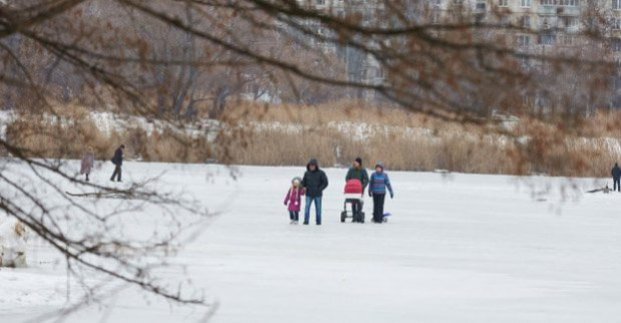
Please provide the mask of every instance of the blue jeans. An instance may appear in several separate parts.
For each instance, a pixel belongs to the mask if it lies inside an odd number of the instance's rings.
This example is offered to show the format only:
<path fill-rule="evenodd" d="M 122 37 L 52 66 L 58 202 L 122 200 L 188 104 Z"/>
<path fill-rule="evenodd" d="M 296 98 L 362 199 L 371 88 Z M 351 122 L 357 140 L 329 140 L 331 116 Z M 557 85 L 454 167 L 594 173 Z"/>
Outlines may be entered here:
<path fill-rule="evenodd" d="M 307 195 L 306 199 L 304 224 L 309 224 L 311 203 L 315 202 L 314 203 L 315 205 L 316 219 L 316 224 L 320 225 L 321 223 L 321 217 L 322 197 L 308 197 Z"/>

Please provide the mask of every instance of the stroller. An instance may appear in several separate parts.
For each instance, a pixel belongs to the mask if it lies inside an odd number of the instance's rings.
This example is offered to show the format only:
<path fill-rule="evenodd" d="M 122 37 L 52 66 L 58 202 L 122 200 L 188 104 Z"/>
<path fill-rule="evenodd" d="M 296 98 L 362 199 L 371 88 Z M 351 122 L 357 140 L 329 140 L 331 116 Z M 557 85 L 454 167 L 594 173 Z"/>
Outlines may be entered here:
<path fill-rule="evenodd" d="M 352 222 L 364 223 L 365 218 L 365 214 L 362 210 L 364 204 L 363 195 L 364 189 L 362 183 L 356 179 L 348 180 L 345 186 L 344 193 L 345 197 L 344 208 L 341 214 L 341 222 L 344 223 L 347 218 L 352 218 Z M 348 211 L 347 205 L 350 205 L 350 211 Z"/>

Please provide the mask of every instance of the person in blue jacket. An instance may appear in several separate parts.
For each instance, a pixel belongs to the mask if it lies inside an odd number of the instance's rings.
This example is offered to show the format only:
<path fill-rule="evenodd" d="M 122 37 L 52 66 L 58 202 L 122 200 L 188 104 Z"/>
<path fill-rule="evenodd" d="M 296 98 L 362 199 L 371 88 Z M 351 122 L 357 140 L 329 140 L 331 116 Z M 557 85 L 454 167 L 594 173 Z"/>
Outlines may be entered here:
<path fill-rule="evenodd" d="M 388 176 L 384 171 L 384 167 L 382 163 L 378 163 L 375 167 L 375 172 L 371 175 L 369 183 L 369 194 L 373 199 L 374 212 L 373 213 L 373 221 L 376 223 L 382 223 L 384 215 L 384 203 L 387 189 L 392 199 L 394 196 L 393 190 Z"/>

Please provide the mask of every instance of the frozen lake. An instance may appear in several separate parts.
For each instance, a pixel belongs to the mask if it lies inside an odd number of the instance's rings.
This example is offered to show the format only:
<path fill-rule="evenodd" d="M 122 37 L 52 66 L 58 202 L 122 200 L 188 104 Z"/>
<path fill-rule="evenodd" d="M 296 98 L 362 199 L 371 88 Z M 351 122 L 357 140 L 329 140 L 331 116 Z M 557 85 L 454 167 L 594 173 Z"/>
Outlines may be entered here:
<path fill-rule="evenodd" d="M 387 199 L 386 210 L 394 214 L 386 225 L 340 223 L 345 169 L 326 169 L 331 184 L 325 193 L 323 226 L 291 226 L 282 203 L 292 177 L 303 175 L 304 168 L 239 167 L 239 179 L 233 180 L 226 169 L 218 166 L 127 163 L 124 168 L 126 181 L 164 173 L 159 186 L 179 186 L 202 200 L 207 207 L 219 213 L 199 237 L 172 259 L 173 263 L 184 265 L 192 284 L 217 306 L 210 323 L 283 322 L 619 322 L 621 308 L 621 194 L 578 194 L 569 188 L 562 199 L 560 189 L 565 181 L 558 179 L 452 174 L 389 172 L 395 191 L 395 200 Z M 66 298 L 65 273 L 63 264 L 49 265 L 53 257 L 45 247 L 39 247 L 33 256 L 36 263 L 30 268 L 20 270 L 0 269 L 0 322 L 20 322 L 64 306 Z M 69 317 L 72 322 L 145 322 L 194 322 L 205 313 L 180 308 L 129 290 Z M 95 181 L 106 181 L 111 167 L 107 165 L 94 176 Z M 593 179 L 578 181 L 579 187 L 594 187 Z M 171 270 L 160 275 L 165 278 L 177 278 L 179 273 Z M 553 185 L 549 193 L 533 194 L 545 189 L 547 184 Z M 367 198 L 365 209 L 369 218 L 371 203 Z"/>

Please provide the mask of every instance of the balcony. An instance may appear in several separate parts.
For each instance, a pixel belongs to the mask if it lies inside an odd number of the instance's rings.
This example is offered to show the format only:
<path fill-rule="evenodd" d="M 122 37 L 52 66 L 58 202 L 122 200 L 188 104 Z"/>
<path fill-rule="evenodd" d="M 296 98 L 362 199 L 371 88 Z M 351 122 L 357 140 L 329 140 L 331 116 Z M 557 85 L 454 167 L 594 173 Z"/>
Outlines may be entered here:
<path fill-rule="evenodd" d="M 580 6 L 561 5 L 551 4 L 543 4 L 538 7 L 537 12 L 540 16 L 552 16 L 556 15 L 561 16 L 579 16 L 581 12 Z"/>
<path fill-rule="evenodd" d="M 545 16 L 553 16 L 557 15 L 557 6 L 555 5 L 540 5 L 538 8 L 537 13 L 538 15 Z"/>
<path fill-rule="evenodd" d="M 578 6 L 558 6 L 556 10 L 557 10 L 557 15 L 562 16 L 579 16 L 580 14 L 580 7 Z"/>

